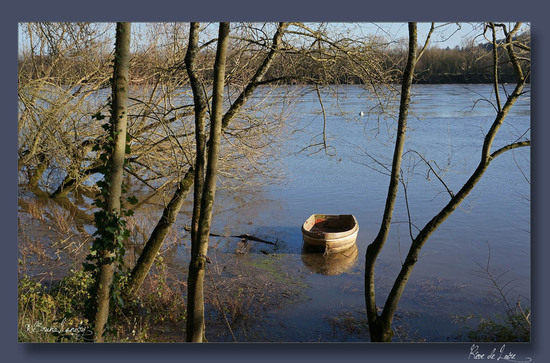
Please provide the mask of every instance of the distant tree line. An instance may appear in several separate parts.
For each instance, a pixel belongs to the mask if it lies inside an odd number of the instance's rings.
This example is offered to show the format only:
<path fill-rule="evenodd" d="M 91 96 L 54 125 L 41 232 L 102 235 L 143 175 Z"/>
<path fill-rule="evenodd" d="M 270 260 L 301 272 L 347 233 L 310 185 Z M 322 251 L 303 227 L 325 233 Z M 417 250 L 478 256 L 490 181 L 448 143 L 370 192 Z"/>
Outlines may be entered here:
<path fill-rule="evenodd" d="M 418 62 L 414 79 L 414 83 L 491 83 L 493 78 L 492 67 L 492 44 L 488 42 L 482 44 L 444 49 L 436 47 L 427 48 L 424 55 Z M 362 84 L 366 78 L 360 76 L 352 59 L 347 57 L 335 57 L 321 49 L 317 50 L 292 48 L 274 62 L 265 78 L 284 84 Z M 31 78 L 44 77 L 43 70 L 48 69 L 49 76 L 71 83 L 76 80 L 97 81 L 86 77 L 103 76 L 110 64 L 110 54 L 100 54 L 87 50 L 65 55 L 61 61 L 56 53 L 46 56 L 42 55 L 38 61 L 27 56 L 19 59 L 19 72 Z M 160 49 L 133 52 L 130 80 L 134 83 L 155 83 L 162 77 L 170 77 L 174 79 L 186 79 L 188 75 L 183 64 L 171 64 L 170 59 Z M 382 72 L 388 75 L 395 74 L 394 78 L 386 78 L 391 82 L 399 82 L 400 76 L 398 70 L 402 68 L 406 58 L 406 50 L 398 48 L 367 48 L 363 45 L 358 46 L 348 45 L 349 52 L 358 53 L 375 52 Z M 239 57 L 228 56 L 228 73 L 246 77 L 246 70 L 234 71 L 238 68 L 247 67 L 254 69 L 262 58 L 258 56 L 258 50 L 249 53 L 249 58 L 237 49 L 233 52 L 239 52 Z M 514 70 L 508 59 L 503 46 L 499 45 L 500 60 L 499 82 L 515 82 Z M 211 49 L 206 48 L 196 56 L 203 64 L 213 64 L 215 54 Z M 517 37 L 524 44 L 530 45 L 530 34 L 524 33 Z M 206 66 L 202 76 L 206 79 L 213 78 L 213 69 Z M 235 85 L 244 82 L 244 79 L 229 79 Z M 183 44 L 182 51 L 186 50 Z M 166 72 L 168 66 L 170 70 Z"/>
<path fill-rule="evenodd" d="M 417 64 L 415 82 L 420 83 L 493 83 L 493 45 L 490 43 L 483 43 L 478 45 L 452 49 L 448 48 L 444 49 L 434 48 L 427 49 L 425 53 Z M 503 45 L 499 44 L 498 51 L 500 60 L 499 69 L 499 82 L 504 83 L 515 83 L 517 76 Z M 517 37 L 518 44 L 525 44 L 530 46 L 529 34 L 524 34 Z M 528 74 L 527 69 L 523 70 Z M 505 43 L 501 41 L 498 43 Z"/>

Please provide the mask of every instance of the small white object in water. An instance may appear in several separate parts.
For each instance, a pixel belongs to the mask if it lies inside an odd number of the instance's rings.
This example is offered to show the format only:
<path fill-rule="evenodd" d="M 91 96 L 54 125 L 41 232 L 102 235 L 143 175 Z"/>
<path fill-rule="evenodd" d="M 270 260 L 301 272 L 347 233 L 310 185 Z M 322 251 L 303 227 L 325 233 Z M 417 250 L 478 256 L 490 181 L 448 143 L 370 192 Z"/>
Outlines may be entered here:
<path fill-rule="evenodd" d="M 364 112 L 362 111 L 360 111 L 359 116 L 362 117 L 364 116 Z"/>

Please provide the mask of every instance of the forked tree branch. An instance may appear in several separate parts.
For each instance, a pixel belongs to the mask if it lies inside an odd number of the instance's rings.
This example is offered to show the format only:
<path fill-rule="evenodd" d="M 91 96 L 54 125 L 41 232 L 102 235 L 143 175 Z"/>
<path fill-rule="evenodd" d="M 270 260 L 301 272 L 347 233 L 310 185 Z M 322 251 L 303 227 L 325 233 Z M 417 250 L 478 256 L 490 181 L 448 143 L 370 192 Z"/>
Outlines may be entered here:
<path fill-rule="evenodd" d="M 480 180 L 494 158 L 509 150 L 530 145 L 530 141 L 523 141 L 512 143 L 501 148 L 492 153 L 490 152 L 492 144 L 503 122 L 511 108 L 522 93 L 526 80 L 522 72 L 518 72 L 518 82 L 514 90 L 508 97 L 506 102 L 498 113 L 489 131 L 485 137 L 479 164 L 468 180 L 459 191 L 423 228 L 413 241 L 401 270 L 392 288 L 384 306 L 380 319 L 383 325 L 389 328 L 403 291 L 414 267 L 421 249 L 430 236 L 453 212 L 469 194 Z M 511 54 L 513 51 L 512 47 L 507 47 L 511 60 L 519 67 L 519 61 L 515 60 Z"/>

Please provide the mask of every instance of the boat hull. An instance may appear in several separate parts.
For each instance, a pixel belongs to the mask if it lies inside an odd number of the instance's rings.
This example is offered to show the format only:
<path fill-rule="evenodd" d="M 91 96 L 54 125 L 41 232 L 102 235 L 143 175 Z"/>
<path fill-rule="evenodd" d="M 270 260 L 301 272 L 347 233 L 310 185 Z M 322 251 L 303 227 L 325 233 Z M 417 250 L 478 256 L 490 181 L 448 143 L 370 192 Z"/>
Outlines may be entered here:
<path fill-rule="evenodd" d="M 345 251 L 354 245 L 356 241 L 359 229 L 357 221 L 353 215 L 330 215 L 314 214 L 308 218 L 302 226 L 302 230 L 304 245 L 308 250 L 316 252 L 335 253 Z"/>

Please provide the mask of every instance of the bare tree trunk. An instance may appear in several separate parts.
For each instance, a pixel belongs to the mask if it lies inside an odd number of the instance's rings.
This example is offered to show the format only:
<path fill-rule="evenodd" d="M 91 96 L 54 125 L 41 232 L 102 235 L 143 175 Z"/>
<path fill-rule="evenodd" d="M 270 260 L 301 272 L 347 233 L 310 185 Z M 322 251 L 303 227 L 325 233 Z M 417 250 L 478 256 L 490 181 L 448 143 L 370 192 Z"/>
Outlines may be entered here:
<path fill-rule="evenodd" d="M 191 238 L 193 247 L 199 246 L 196 242 L 196 237 L 198 233 L 200 210 L 204 180 L 206 148 L 205 122 L 207 106 L 207 102 L 203 84 L 197 72 L 195 63 L 197 54 L 199 50 L 198 41 L 200 24 L 193 22 L 190 26 L 189 42 L 185 60 L 186 67 L 193 93 L 194 100 L 195 118 L 196 159 L 195 165 L 194 196 L 194 202 L 191 227 Z M 199 252 L 192 249 L 191 253 L 195 254 Z"/>
<path fill-rule="evenodd" d="M 391 321 L 381 320 L 378 315 L 376 306 L 374 278 L 376 258 L 382 249 L 387 238 L 391 224 L 394 206 L 398 190 L 399 180 L 399 175 L 401 168 L 401 163 L 406 132 L 410 95 L 416 62 L 417 36 L 417 28 L 416 23 L 409 23 L 409 48 L 407 64 L 403 76 L 400 106 L 397 133 L 393 158 L 391 176 L 383 218 L 378 235 L 372 243 L 368 246 L 366 254 L 365 289 L 365 294 L 367 313 L 371 338 L 372 341 L 391 341 L 392 336 Z"/>
<path fill-rule="evenodd" d="M 195 61 L 199 48 L 198 44 L 200 23 L 191 23 L 188 48 L 185 60 L 186 66 L 194 96 L 195 118 L 195 129 L 196 149 L 194 199 L 191 228 L 191 259 L 188 277 L 188 298 L 186 327 L 187 341 L 198 342 L 206 341 L 204 327 L 204 304 L 203 299 L 204 261 L 195 261 L 193 256 L 200 256 L 199 226 L 205 177 L 206 157 L 206 145 L 205 122 L 207 106 L 207 101 L 202 81 L 197 73 Z"/>
<path fill-rule="evenodd" d="M 161 247 L 168 232 L 174 223 L 186 197 L 194 183 L 194 200 L 200 202 L 194 204 L 191 233 L 191 240 L 194 242 L 198 227 L 198 217 L 200 213 L 200 203 L 204 174 L 206 136 L 204 134 L 207 105 L 202 83 L 195 69 L 195 59 L 199 49 L 198 45 L 199 29 L 199 23 L 191 23 L 188 47 L 185 60 L 186 66 L 194 96 L 197 150 L 197 159 L 195 168 L 190 168 L 180 183 L 174 195 L 163 212 L 161 219 L 155 227 L 131 273 L 125 294 L 127 298 L 132 298 L 140 288 L 154 261 Z M 197 245 L 192 242 L 192 248 Z"/>
<path fill-rule="evenodd" d="M 112 92 L 112 109 L 111 120 L 114 132 L 114 146 L 109 163 L 108 181 L 109 187 L 108 197 L 106 201 L 106 208 L 108 212 L 118 214 L 121 208 L 120 200 L 122 193 L 123 172 L 125 155 L 127 123 L 128 81 L 130 52 L 130 41 L 131 23 L 117 23 L 115 58 Z M 94 320 L 94 330 L 97 342 L 102 342 L 104 330 L 109 314 L 110 292 L 115 266 L 114 262 L 109 263 L 104 262 L 100 265 L 97 280 L 97 309 Z M 103 260 L 112 261 L 115 256 L 113 251 L 109 250 L 99 251 Z"/>
<path fill-rule="evenodd" d="M 191 23 L 190 28 L 189 41 L 185 61 L 194 97 L 196 152 L 196 160 L 194 170 L 194 182 L 190 169 L 181 182 L 179 187 L 164 211 L 162 216 L 145 246 L 143 251 L 134 268 L 130 276 L 129 284 L 125 293 L 127 298 L 131 298 L 141 286 L 168 231 L 172 226 L 184 200 L 192 185 L 194 184 L 194 203 L 191 226 L 191 241 L 196 241 L 199 223 L 201 203 L 205 174 L 207 139 L 205 132 L 207 104 L 207 98 L 204 85 L 197 71 L 196 58 L 199 51 L 198 41 L 199 37 L 199 23 Z M 273 61 L 275 55 L 279 49 L 283 33 L 288 24 L 280 23 L 277 31 L 274 36 L 271 49 L 247 86 L 223 117 L 222 128 L 226 128 L 260 83 Z M 192 243 L 192 254 L 197 254 L 198 243 Z"/>
<path fill-rule="evenodd" d="M 214 71 L 214 83 L 208 155 L 208 160 L 204 188 L 202 193 L 198 233 L 193 243 L 198 243 L 197 247 L 191 249 L 196 252 L 191 256 L 189 271 L 187 321 L 187 340 L 194 342 L 205 342 L 204 309 L 203 287 L 212 213 L 216 190 L 218 158 L 221 141 L 222 119 L 226 53 L 229 39 L 229 23 L 220 23 L 218 43 Z"/>
<path fill-rule="evenodd" d="M 530 141 L 519 141 L 505 146 L 491 153 L 492 144 L 503 122 L 511 108 L 522 93 L 526 80 L 516 58 L 514 61 L 514 53 L 510 45 L 509 52 L 509 56 L 516 69 L 518 76 L 518 82 L 514 90 L 508 97 L 504 105 L 501 107 L 499 97 L 497 97 L 498 107 L 498 113 L 489 131 L 485 137 L 481 153 L 481 159 L 477 167 L 465 184 L 461 188 L 441 210 L 438 214 L 433 217 L 422 229 L 414 239 L 408 253 L 401 270 L 394 284 L 386 302 L 382 316 L 384 320 L 389 320 L 395 313 L 400 298 L 423 246 L 430 236 L 453 212 L 466 198 L 480 180 L 492 161 L 498 156 L 509 150 L 530 145 Z M 495 71 L 495 89 L 498 90 L 498 81 L 497 74 Z M 508 39 L 511 44 L 511 34 Z M 498 52 L 495 47 L 494 52 Z"/>
<path fill-rule="evenodd" d="M 144 281 L 163 243 L 165 238 L 176 219 L 187 196 L 193 184 L 194 171 L 191 167 L 180 182 L 176 191 L 165 209 L 159 222 L 155 227 L 149 238 L 132 271 L 131 271 L 125 293 L 126 299 L 133 297 Z"/>
<path fill-rule="evenodd" d="M 509 111 L 521 94 L 527 79 L 522 72 L 518 59 L 515 55 L 512 43 L 513 34 L 519 29 L 519 22 L 511 32 L 507 33 L 507 48 L 509 57 L 518 76 L 518 82 L 513 92 L 509 95 L 505 104 L 501 106 L 500 99 L 497 95 L 497 115 L 489 131 L 485 137 L 481 153 L 481 159 L 477 167 L 469 178 L 456 195 L 451 193 L 451 199 L 424 227 L 413 240 L 406 258 L 384 305 L 381 315 L 378 315 L 375 298 L 374 277 L 374 267 L 377 256 L 381 250 L 388 234 L 399 180 L 400 162 L 403 146 L 396 145 L 387 202 L 383 220 L 380 231 L 375 240 L 367 249 L 365 279 L 365 294 L 369 327 L 372 341 L 391 341 L 393 334 L 391 327 L 392 321 L 402 294 L 424 244 L 430 236 L 452 213 L 468 195 L 479 181 L 490 164 L 497 156 L 509 150 L 530 145 L 530 141 L 518 141 L 503 147 L 491 153 L 492 144 L 501 126 Z M 410 41 L 409 46 L 409 59 L 405 73 L 398 129 L 396 144 L 402 143 L 405 130 L 402 126 L 402 116 L 408 107 L 409 100 L 402 98 L 407 88 L 411 89 L 406 80 L 407 76 L 415 67 L 410 68 L 411 60 L 414 56 L 412 39 L 415 38 L 414 43 L 416 45 L 416 24 L 409 24 Z M 498 66 L 494 67 L 494 88 L 498 95 Z M 494 61 L 498 64 L 497 48 L 494 47 Z M 495 25 L 491 23 L 490 26 L 494 33 Z"/>

